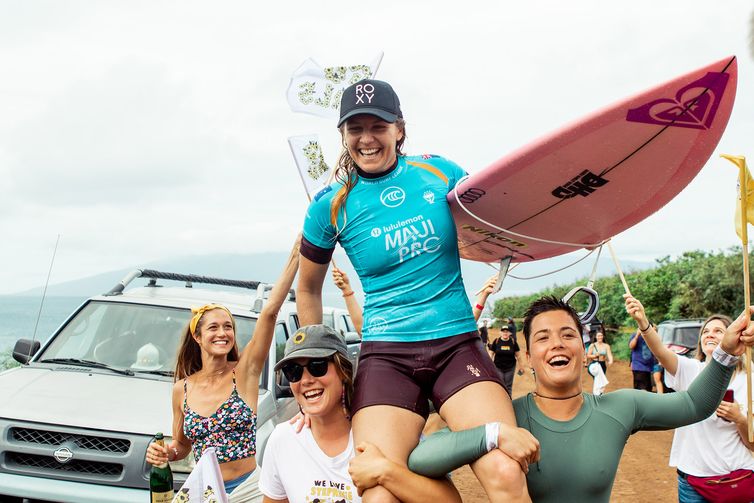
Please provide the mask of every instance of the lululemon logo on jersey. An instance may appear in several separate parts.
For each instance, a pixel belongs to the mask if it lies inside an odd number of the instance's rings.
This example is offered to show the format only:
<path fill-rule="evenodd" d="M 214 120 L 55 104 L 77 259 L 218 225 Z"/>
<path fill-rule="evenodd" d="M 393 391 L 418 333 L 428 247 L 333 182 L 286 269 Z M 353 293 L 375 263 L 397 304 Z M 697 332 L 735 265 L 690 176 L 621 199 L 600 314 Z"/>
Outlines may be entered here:
<path fill-rule="evenodd" d="M 384 318 L 380 317 L 373 317 L 370 322 L 368 329 L 370 333 L 375 334 L 382 333 L 386 331 L 388 324 Z"/>
<path fill-rule="evenodd" d="M 362 85 L 356 85 L 355 93 L 356 99 L 356 104 L 370 104 L 374 96 L 375 89 L 373 85 L 369 83 Z"/>
<path fill-rule="evenodd" d="M 566 183 L 554 189 L 551 194 L 560 199 L 567 199 L 579 195 L 583 197 L 587 197 L 593 193 L 596 189 L 605 185 L 608 181 L 600 176 L 591 172 L 586 169 Z"/>
<path fill-rule="evenodd" d="M 385 237 L 385 250 L 388 252 L 397 252 L 400 264 L 407 259 L 426 253 L 434 253 L 438 251 L 441 243 L 440 239 L 436 234 L 435 228 L 430 218 L 426 220 L 422 214 L 406 220 L 396 222 L 388 226 L 383 226 L 382 230 Z"/>
<path fill-rule="evenodd" d="M 391 186 L 383 190 L 380 196 L 380 200 L 384 206 L 392 208 L 400 206 L 404 202 L 406 197 L 405 192 L 402 188 L 395 186 Z"/>
<path fill-rule="evenodd" d="M 376 227 L 371 230 L 371 236 L 375 238 L 379 237 L 382 233 L 381 229 L 378 227 Z"/>

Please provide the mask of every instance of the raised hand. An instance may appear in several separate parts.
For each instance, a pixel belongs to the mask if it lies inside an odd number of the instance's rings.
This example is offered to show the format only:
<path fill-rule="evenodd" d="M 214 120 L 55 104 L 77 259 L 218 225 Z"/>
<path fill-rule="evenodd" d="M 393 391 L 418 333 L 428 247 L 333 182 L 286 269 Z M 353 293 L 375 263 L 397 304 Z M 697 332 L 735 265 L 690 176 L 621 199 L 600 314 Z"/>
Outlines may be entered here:
<path fill-rule="evenodd" d="M 334 266 L 333 267 L 332 274 L 335 285 L 341 290 L 345 292 L 352 291 L 349 279 L 345 272 Z"/>
<path fill-rule="evenodd" d="M 748 306 L 739 316 L 727 329 L 725 335 L 722 340 L 720 346 L 725 352 L 731 355 L 739 356 L 743 354 L 746 348 L 754 345 L 754 324 L 751 320 L 751 314 L 754 313 L 754 306 Z"/>
<path fill-rule="evenodd" d="M 624 294 L 623 296 L 625 300 L 625 307 L 628 314 L 638 323 L 639 327 L 647 327 L 649 324 L 644 307 L 638 299 L 629 294 Z"/>

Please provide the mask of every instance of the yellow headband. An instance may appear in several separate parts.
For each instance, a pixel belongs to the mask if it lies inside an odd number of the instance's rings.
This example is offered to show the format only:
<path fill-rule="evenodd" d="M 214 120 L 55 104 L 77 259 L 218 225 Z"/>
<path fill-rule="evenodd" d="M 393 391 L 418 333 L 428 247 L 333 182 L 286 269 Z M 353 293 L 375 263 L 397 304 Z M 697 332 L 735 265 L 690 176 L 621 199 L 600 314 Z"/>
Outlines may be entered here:
<path fill-rule="evenodd" d="M 229 310 L 224 306 L 216 304 L 208 304 L 198 308 L 191 308 L 191 310 L 194 315 L 190 322 L 190 332 L 192 336 L 195 334 L 196 327 L 201 318 L 205 312 L 216 309 L 222 309 L 227 312 L 231 319 L 233 318 Z"/>

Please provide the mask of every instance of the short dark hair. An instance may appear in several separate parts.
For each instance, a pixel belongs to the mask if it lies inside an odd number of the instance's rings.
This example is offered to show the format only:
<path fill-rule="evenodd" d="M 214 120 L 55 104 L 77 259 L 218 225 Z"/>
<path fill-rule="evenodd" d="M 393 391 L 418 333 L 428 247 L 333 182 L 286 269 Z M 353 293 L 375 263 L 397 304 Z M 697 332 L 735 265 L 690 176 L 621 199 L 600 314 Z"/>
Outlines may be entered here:
<path fill-rule="evenodd" d="M 529 341 L 531 330 L 531 323 L 536 316 L 547 312 L 559 310 L 564 311 L 570 315 L 576 325 L 579 334 L 583 333 L 583 327 L 580 318 L 574 309 L 566 302 L 554 296 L 544 296 L 534 301 L 527 309 L 525 313 L 523 328 L 527 352 L 529 348 Z"/>

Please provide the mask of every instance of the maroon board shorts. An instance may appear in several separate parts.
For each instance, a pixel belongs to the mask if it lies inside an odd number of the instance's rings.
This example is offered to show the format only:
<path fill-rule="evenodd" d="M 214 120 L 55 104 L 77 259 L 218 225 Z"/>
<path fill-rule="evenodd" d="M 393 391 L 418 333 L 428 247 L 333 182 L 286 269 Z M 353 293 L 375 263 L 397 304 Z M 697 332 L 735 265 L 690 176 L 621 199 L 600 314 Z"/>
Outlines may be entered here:
<path fill-rule="evenodd" d="M 428 399 L 431 399 L 437 411 L 450 397 L 463 388 L 476 382 L 493 381 L 502 386 L 498 371 L 483 346 L 476 331 L 445 338 L 416 342 L 362 342 L 355 381 L 355 390 L 351 405 L 352 414 L 365 407 L 376 405 L 389 405 L 407 409 L 425 418 L 429 415 Z"/>

